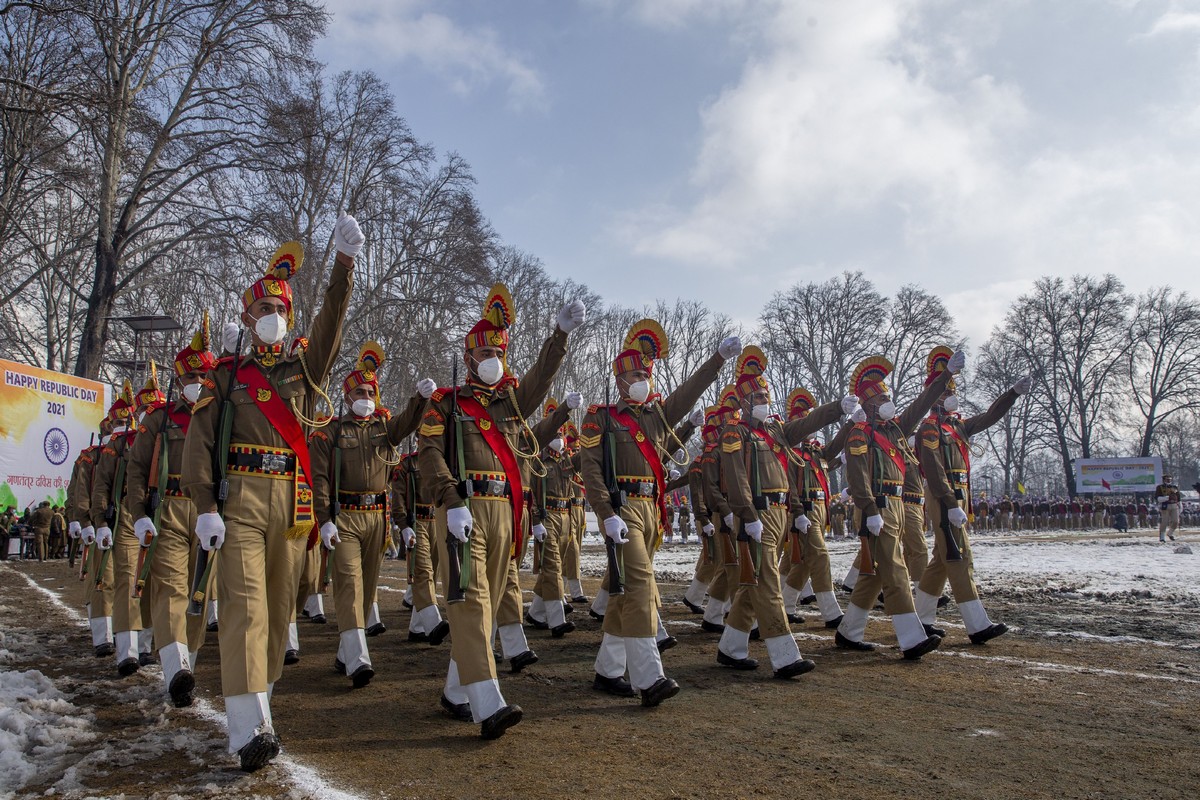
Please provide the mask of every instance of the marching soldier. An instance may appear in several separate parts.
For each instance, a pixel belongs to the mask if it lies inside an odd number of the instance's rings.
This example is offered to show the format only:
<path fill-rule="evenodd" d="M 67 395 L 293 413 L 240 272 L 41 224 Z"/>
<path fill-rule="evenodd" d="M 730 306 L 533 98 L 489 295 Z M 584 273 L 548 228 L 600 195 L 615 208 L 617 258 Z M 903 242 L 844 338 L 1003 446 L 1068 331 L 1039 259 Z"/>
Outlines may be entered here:
<path fill-rule="evenodd" d="M 518 384 L 506 366 L 509 327 L 513 321 L 514 305 L 506 287 L 499 283 L 490 291 L 481 320 L 464 337 L 464 360 L 469 374 L 463 385 L 435 391 L 428 404 L 419 433 L 420 467 L 428 498 L 436 505 L 437 526 L 454 538 L 442 574 L 447 592 L 449 626 L 453 632 L 450 662 L 442 704 L 455 718 L 464 719 L 469 713 L 485 739 L 495 739 L 522 719 L 521 707 L 505 703 L 499 687 L 490 642 L 499 606 L 506 592 L 513 554 L 522 551 L 521 532 L 525 507 L 522 468 L 518 461 L 538 457 L 536 442 L 525 421 L 527 410 L 540 405 L 566 352 L 567 335 L 585 321 L 584 303 L 575 300 L 559 309 L 553 334 L 547 339 L 536 362 Z M 461 567 L 457 576 L 451 565 Z"/>
<path fill-rule="evenodd" d="M 563 564 L 563 577 L 572 604 L 586 604 L 589 600 L 584 594 L 581 581 L 581 553 L 583 538 L 586 531 L 586 520 L 584 504 L 584 493 L 581 473 L 577 469 L 570 475 L 570 487 L 571 505 L 568 522 L 568 535 L 564 537 Z M 569 420 L 566 425 L 566 455 L 578 464 L 579 446 L 579 432 L 574 422 Z"/>
<path fill-rule="evenodd" d="M 732 510 L 725 489 L 726 483 L 721 461 L 720 440 L 722 427 L 740 419 L 741 413 L 736 388 L 732 383 L 724 386 L 718 397 L 718 404 L 706 413 L 707 425 L 711 427 L 710 440 L 714 444 L 710 450 L 707 446 L 699 458 L 705 503 L 709 516 L 707 523 L 711 530 L 706 534 L 715 553 L 714 575 L 707 589 L 708 597 L 703 610 L 702 630 L 712 633 L 724 633 L 725 614 L 729 611 L 737 585 L 736 577 L 729 568 L 737 565 L 737 548 L 730 536 L 731 530 L 724 520 L 732 518 Z"/>
<path fill-rule="evenodd" d="M 312 432 L 310 443 L 315 508 L 323 547 L 329 551 L 340 638 L 334 670 L 349 676 L 355 689 L 368 685 L 375 672 L 365 643 L 367 622 L 373 604 L 390 521 L 388 513 L 388 475 L 398 458 L 395 454 L 402 441 L 417 428 L 425 400 L 434 390 L 433 380 L 423 378 L 418 384 L 418 395 L 411 398 L 402 414 L 393 416 L 386 408 L 378 407 L 378 371 L 385 361 L 382 349 L 375 341 L 362 345 L 355 369 L 346 376 L 342 388 L 350 410 L 331 424 Z"/>
<path fill-rule="evenodd" d="M 1180 511 L 1180 493 L 1172 474 L 1164 472 L 1163 482 L 1156 487 L 1155 494 L 1160 512 L 1159 531 L 1160 542 L 1165 542 L 1168 536 L 1172 542 L 1175 538 L 1175 533 L 1179 525 Z"/>
<path fill-rule="evenodd" d="M 116 583 L 114 592 L 121 597 L 137 601 L 137 619 L 130 622 L 137 635 L 138 663 L 142 667 L 154 663 L 153 648 L 153 608 L 151 603 L 152 589 L 136 590 L 138 562 L 140 558 L 140 536 L 133 530 L 133 523 L 139 518 L 130 511 L 128 500 L 134 489 L 130 465 L 137 439 L 143 436 L 153 438 L 145 424 L 146 416 L 166 406 L 166 399 L 159 385 L 156 364 L 151 360 L 147 383 L 136 397 L 136 436 L 124 453 L 126 480 L 126 503 L 121 513 L 127 522 L 130 536 L 126 539 L 119 530 L 114 553 Z"/>
<path fill-rule="evenodd" d="M 335 261 L 323 304 L 307 339 L 285 356 L 282 342 L 295 320 L 289 279 L 301 266 L 304 252 L 297 242 L 285 244 L 272 258 L 266 274 L 244 292 L 242 322 L 251 331 L 252 347 L 248 359 L 238 352 L 218 364 L 195 406 L 184 450 L 182 485 L 197 507 L 196 533 L 204 549 L 221 551 L 217 582 L 221 606 L 219 632 L 222 681 L 231 753 L 238 753 L 243 771 L 259 769 L 277 755 L 281 746 L 272 724 L 268 697 L 275 681 L 281 676 L 289 623 L 295 611 L 295 597 L 306 548 L 314 544 L 313 473 L 303 425 L 314 422 L 316 400 L 335 360 L 351 293 L 353 262 L 365 239 L 354 218 L 343 214 L 334 226 Z M 228 465 L 221 475 L 214 466 Z"/>
<path fill-rule="evenodd" d="M 129 515 L 122 512 L 128 484 L 126 478 L 126 451 L 137 432 L 133 429 L 135 404 L 132 386 L 126 380 L 121 396 L 110 409 L 114 433 L 101 452 L 93 478 L 90 514 L 96 533 L 96 544 L 99 551 L 92 573 L 95 577 L 94 604 L 99 598 L 104 617 L 111 614 L 118 671 L 122 677 L 133 674 L 139 667 L 138 644 L 133 635 L 134 618 L 138 616 L 131 597 L 132 583 L 127 573 L 134 567 L 126 552 L 132 547 L 135 558 L 137 545 Z M 119 564 L 113 547 L 118 541 L 121 556 Z M 140 629 L 140 616 L 137 620 Z"/>
<path fill-rule="evenodd" d="M 436 601 L 435 575 L 439 569 L 440 554 L 445 551 L 435 540 L 434 509 L 423 494 L 418 455 L 415 450 L 402 458 L 392 485 L 393 522 L 402 529 L 400 535 L 408 556 L 407 566 L 409 586 L 412 592 L 412 612 L 410 616 L 408 640 L 415 642 L 429 642 L 436 645 L 441 643 L 449 632 L 449 625 L 442 617 Z"/>
<path fill-rule="evenodd" d="M 704 465 L 707 459 L 717 457 L 713 454 L 719 445 L 719 432 L 713 423 L 717 410 L 716 406 L 705 408 L 701 431 L 701 450 L 689 466 L 686 474 L 689 491 L 693 498 L 692 511 L 695 517 L 700 548 L 691 583 L 682 598 L 683 604 L 694 613 L 703 615 L 705 611 L 705 597 L 718 571 L 723 575 L 725 571 L 721 568 L 714 537 L 715 527 L 711 521 L 712 513 L 706 505 L 706 483 L 704 475 Z"/>
<path fill-rule="evenodd" d="M 39 562 L 44 561 L 48 556 L 48 546 L 51 523 L 53 519 L 54 512 L 49 501 L 44 499 L 32 513 L 30 520 L 34 535 L 35 543 L 35 551 Z"/>
<path fill-rule="evenodd" d="M 614 406 L 591 406 L 581 428 L 582 469 L 587 496 L 607 537 L 619 552 L 620 572 L 624 580 L 624 593 L 610 596 L 603 621 L 603 637 L 595 665 L 594 688 L 620 696 L 632 696 L 640 690 L 642 706 L 653 707 L 678 693 L 678 683 L 664 676 L 657 638 L 659 623 L 657 606 L 658 594 L 651 561 L 655 544 L 661 535 L 666 521 L 664 458 L 681 446 L 671 427 L 685 418 L 702 393 L 716 378 L 724 362 L 742 350 L 739 337 L 729 337 L 720 343 L 716 353 L 664 400 L 652 390 L 653 362 L 668 355 L 668 337 L 657 322 L 647 319 L 634 324 L 624 340 L 624 348 L 612 362 L 619 398 Z M 628 665 L 629 681 L 623 679 Z"/>
<path fill-rule="evenodd" d="M 1023 376 L 984 413 L 964 419 L 956 413 L 959 406 L 955 385 L 952 378 L 933 413 L 922 424 L 918 433 L 921 468 L 927 481 L 927 506 L 936 531 L 934 553 L 915 594 L 916 607 L 923 626 L 941 636 L 942 632 L 933 627 L 939 600 L 948 578 L 971 642 L 981 644 L 1008 631 L 1004 624 L 991 622 L 979 598 L 973 575 L 973 561 L 967 531 L 968 514 L 964 506 L 971 500 L 969 438 L 998 422 L 1031 386 L 1031 379 Z M 947 369 L 948 359 L 934 356 L 946 348 L 935 348 L 927 366 L 931 378 Z M 958 550 L 958 560 L 953 560 L 954 550 Z"/>
<path fill-rule="evenodd" d="M 64 516 L 67 520 L 67 534 L 70 540 L 68 555 L 70 567 L 74 569 L 74 563 L 84 524 L 88 524 L 88 511 L 90 507 L 90 489 L 92 471 L 100 448 L 93 443 L 81 450 L 73 465 L 67 489 L 66 505 L 64 509 Z M 106 436 L 107 423 L 105 418 L 101 423 L 101 437 Z"/>
<path fill-rule="evenodd" d="M 98 554 L 100 549 L 96 544 L 96 530 L 91 518 L 91 497 L 95 471 L 103 450 L 111 438 L 113 427 L 113 409 L 125 400 L 119 397 L 100 422 L 99 428 L 100 436 L 98 444 L 85 449 L 76 465 L 78 471 L 72 481 L 73 486 L 78 479 L 78 485 L 74 490 L 74 524 L 78 527 L 80 543 L 82 547 L 80 577 L 84 582 L 84 604 L 87 611 L 95 657 L 107 657 L 115 652 L 112 633 L 111 602 L 105 603 L 103 592 L 96 596 L 95 568 L 101 563 Z"/>
<path fill-rule="evenodd" d="M 791 450 L 808 436 L 857 408 L 858 400 L 850 396 L 812 409 L 808 414 L 784 423 L 770 414 L 770 390 L 764 375 L 768 363 L 765 355 L 758 347 L 746 347 L 738 359 L 736 387 L 743 418 L 724 427 L 721 433 L 721 459 L 732 513 L 724 522 L 739 541 L 747 534 L 759 551 L 756 580 L 750 583 L 742 582 L 735 595 L 717 651 L 718 664 L 741 670 L 757 668 L 759 662 L 748 657 L 749 639 L 757 618 L 776 679 L 787 679 L 814 669 L 816 663 L 802 658 L 790 630 L 780 586 L 778 555 L 791 524 L 788 470 L 793 459 L 798 459 Z M 740 547 L 739 560 L 748 557 L 749 548 Z M 727 569 L 737 575 L 735 566 Z"/>
<path fill-rule="evenodd" d="M 209 317 L 205 311 L 200 328 L 187 346 L 175 356 L 174 367 L 181 394 L 173 403 L 151 411 L 141 423 L 145 433 L 134 440 L 127 473 L 130 486 L 127 504 L 139 545 L 153 548 L 146 558 L 153 589 L 152 627 L 159 635 L 158 653 L 165 686 L 176 708 L 192 705 L 195 682 L 192 670 L 205 636 L 204 617 L 186 615 L 194 572 L 193 554 L 198 543 L 194 532 L 196 509 L 180 488 L 184 442 L 192 417 L 193 404 L 198 400 L 208 373 L 216 366 L 216 358 L 210 349 Z"/>
<path fill-rule="evenodd" d="M 859 563 L 860 574 L 835 637 L 837 646 L 854 650 L 872 651 L 875 646 L 864 641 L 868 612 L 873 606 L 882 585 L 885 610 L 891 617 L 899 645 L 905 659 L 914 660 L 937 648 L 941 641 L 939 636 L 927 634 L 915 612 L 908 573 L 901 555 L 900 542 L 905 520 L 903 497 L 906 474 L 919 471 L 918 460 L 908 442 L 908 435 L 896 421 L 896 408 L 885 381 L 894 367 L 882 355 L 865 358 L 856 368 L 850 382 L 853 392 L 861 401 L 865 419 L 855 423 L 847 442 L 846 472 L 851 499 L 861 516 L 862 547 Z"/>

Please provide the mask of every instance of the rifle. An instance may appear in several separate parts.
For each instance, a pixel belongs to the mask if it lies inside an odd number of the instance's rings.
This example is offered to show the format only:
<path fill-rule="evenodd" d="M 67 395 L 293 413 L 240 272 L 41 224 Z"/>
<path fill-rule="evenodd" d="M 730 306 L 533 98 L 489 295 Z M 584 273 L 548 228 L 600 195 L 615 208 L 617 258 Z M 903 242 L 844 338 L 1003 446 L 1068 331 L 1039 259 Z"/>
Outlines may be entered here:
<path fill-rule="evenodd" d="M 601 437 L 601 465 L 602 475 L 612 509 L 617 513 L 627 500 L 626 492 L 620 489 L 616 474 L 615 441 L 610 429 L 612 407 L 610 403 L 609 385 L 606 379 L 605 394 L 605 417 Z M 617 544 L 606 534 L 604 534 L 609 580 L 608 591 L 610 595 L 624 595 L 623 579 L 620 561 L 618 557 Z"/>
<path fill-rule="evenodd" d="M 941 507 L 940 520 L 939 526 L 944 536 L 946 545 L 946 553 L 945 560 L 948 562 L 957 562 L 962 561 L 962 554 L 959 546 L 953 533 L 953 527 L 950 523 L 948 517 L 948 508 L 945 503 L 938 503 Z"/>
<path fill-rule="evenodd" d="M 745 586 L 756 586 L 758 582 L 758 566 L 750 548 L 751 538 L 745 530 L 746 522 L 739 520 L 739 530 L 737 535 L 738 557 L 740 570 L 739 577 L 739 584 Z M 758 445 L 755 437 L 751 437 L 751 447 L 748 452 L 750 462 L 750 487 L 753 507 L 758 512 L 766 511 L 768 507 L 767 498 L 762 494 L 758 455 Z M 756 550 L 761 560 L 761 543 Z"/>
<path fill-rule="evenodd" d="M 465 506 L 470 509 L 471 482 L 466 477 L 460 416 L 458 400 L 458 363 L 454 360 L 452 368 L 452 376 L 450 425 L 447 431 L 448 438 L 444 453 L 450 473 L 456 478 L 457 491 Z M 447 529 L 447 539 L 448 586 L 446 588 L 447 603 L 457 603 L 465 601 L 465 590 L 469 586 L 470 574 L 469 551 Z"/>
<path fill-rule="evenodd" d="M 410 462 L 404 470 L 405 484 L 405 527 L 416 533 L 416 527 L 415 505 L 417 501 L 416 480 L 415 470 L 417 470 L 417 453 L 415 449 L 406 459 Z M 412 548 L 406 548 L 403 536 L 401 534 L 399 546 L 406 557 L 406 564 L 407 580 L 409 585 L 413 585 L 413 573 L 415 566 L 415 539 Z"/>
<path fill-rule="evenodd" d="M 214 454 L 217 506 L 217 512 L 224 520 L 224 511 L 229 487 L 227 475 L 229 448 L 231 440 L 234 410 L 231 394 L 240 365 L 243 340 L 245 329 L 239 329 L 232 360 L 232 364 L 218 421 L 218 436 Z M 214 560 L 212 552 L 198 545 L 190 600 L 186 613 L 189 617 L 203 615 L 207 588 Z"/>
<path fill-rule="evenodd" d="M 858 535 L 860 539 L 860 550 L 858 558 L 858 567 L 860 575 L 867 576 L 875 576 L 875 563 L 870 545 L 870 540 L 872 536 L 866 524 L 866 513 L 860 513 L 861 520 Z"/>
<path fill-rule="evenodd" d="M 168 482 L 169 466 L 169 454 L 167 450 L 166 432 L 174 387 L 174 382 L 170 382 L 165 405 L 163 409 L 163 420 L 155 441 L 153 454 L 149 472 L 146 502 L 146 511 L 152 517 L 156 532 L 161 522 L 162 507 L 161 490 Z M 157 547 L 159 537 L 152 533 L 146 546 L 139 549 L 136 573 L 137 577 L 132 594 L 133 599 L 140 598 L 148 579 L 153 555 Z"/>

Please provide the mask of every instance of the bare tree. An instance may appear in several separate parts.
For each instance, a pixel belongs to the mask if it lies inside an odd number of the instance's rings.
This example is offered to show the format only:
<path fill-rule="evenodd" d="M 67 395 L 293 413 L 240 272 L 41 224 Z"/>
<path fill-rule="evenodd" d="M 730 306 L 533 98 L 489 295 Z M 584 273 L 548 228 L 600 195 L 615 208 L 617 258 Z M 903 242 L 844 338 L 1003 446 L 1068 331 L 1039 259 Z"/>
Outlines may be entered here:
<path fill-rule="evenodd" d="M 1149 290 L 1139 298 L 1128 331 L 1127 369 L 1131 394 L 1142 419 L 1139 456 L 1150 456 L 1158 426 L 1180 412 L 1200 408 L 1200 304 L 1185 292 L 1177 293 L 1169 287 L 1157 287 Z"/>
<path fill-rule="evenodd" d="M 890 381 L 894 401 L 903 408 L 918 396 L 924 387 L 928 354 L 935 346 L 944 345 L 956 348 L 961 345 L 961 339 L 953 319 L 940 298 L 914 285 L 909 284 L 901 287 L 887 305 L 886 326 L 881 332 L 879 344 L 882 351 L 895 366 Z"/>

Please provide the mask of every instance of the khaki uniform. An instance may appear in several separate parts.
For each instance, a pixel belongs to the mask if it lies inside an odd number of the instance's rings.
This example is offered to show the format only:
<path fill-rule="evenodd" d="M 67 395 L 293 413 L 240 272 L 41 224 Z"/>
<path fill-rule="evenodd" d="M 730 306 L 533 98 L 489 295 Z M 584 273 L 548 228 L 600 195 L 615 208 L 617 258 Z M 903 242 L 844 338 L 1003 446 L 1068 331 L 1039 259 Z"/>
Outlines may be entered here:
<path fill-rule="evenodd" d="M 513 504 L 524 502 L 510 483 L 501 462 L 471 417 L 460 409 L 463 469 L 474 491 L 468 501 L 473 523 L 462 566 L 471 575 L 463 602 L 448 603 L 447 615 L 452 635 L 451 659 L 445 694 L 454 703 L 470 702 L 475 721 L 480 723 L 502 708 L 490 642 L 494 624 L 509 585 L 514 553 Z M 434 393 L 427 406 L 419 432 L 419 463 L 427 497 L 435 504 L 437 529 L 445 534 L 447 509 L 463 507 L 458 477 L 450 472 L 445 450 L 453 435 L 452 392 L 457 391 L 460 397 L 475 398 L 484 408 L 496 429 L 502 434 L 519 461 L 535 447 L 523 424 L 526 414 L 540 406 L 566 353 L 567 334 L 557 329 L 545 343 L 536 361 L 516 387 L 508 386 L 500 393 L 470 384 Z M 440 576 L 449 594 L 448 565 L 443 561 Z M 518 604 L 516 628 L 520 629 Z M 485 696 L 489 701 L 480 709 Z"/>
<path fill-rule="evenodd" d="M 67 491 L 67 502 L 65 512 L 68 523 L 75 522 L 82 528 L 90 526 L 90 498 L 92 478 L 96 458 L 100 450 L 98 446 L 92 445 L 82 450 L 74 463 Z M 77 538 L 72 538 L 69 546 L 72 559 L 81 541 Z"/>
<path fill-rule="evenodd" d="M 945 510 L 954 506 L 970 511 L 969 466 L 964 460 L 959 446 L 966 447 L 971 436 L 986 429 L 1001 419 L 1017 400 L 1016 391 L 1008 390 L 984 413 L 965 419 L 956 414 L 932 415 L 922 423 L 918 436 L 921 467 L 927 482 L 927 507 L 935 532 L 933 556 L 919 584 L 917 595 L 918 611 L 924 624 L 932 624 L 937 611 L 937 602 L 948 579 L 956 602 L 962 612 L 968 634 L 977 633 L 991 625 L 979 602 L 973 574 L 973 562 L 968 533 L 968 524 L 957 530 L 951 526 L 961 553 L 961 561 L 951 562 L 946 561 L 947 543 L 941 524 Z"/>
<path fill-rule="evenodd" d="M 548 448 L 542 452 L 542 468 L 546 475 L 533 478 L 534 517 L 531 522 L 540 522 L 547 528 L 544 540 L 541 544 L 541 563 L 534 589 L 534 604 L 542 608 L 530 607 L 530 616 L 538 622 L 545 622 L 553 629 L 565 625 L 562 582 L 562 554 L 565 550 L 567 540 L 574 538 L 570 520 L 573 478 L 580 468 L 580 457 L 556 453 Z"/>
<path fill-rule="evenodd" d="M 111 615 L 116 646 L 115 658 L 118 664 L 131 658 L 137 659 L 136 639 L 131 633 L 142 629 L 139 601 L 132 597 L 137 556 L 139 545 L 132 526 L 133 520 L 124 505 L 130 485 L 128 474 L 128 454 L 137 431 L 130 431 L 113 437 L 102 450 L 93 478 L 90 512 L 93 526 L 98 530 L 107 524 L 106 513 L 110 506 L 116 507 L 117 522 L 113 530 L 113 543 L 103 579 L 103 588 L 95 590 L 92 596 L 93 608 L 99 607 L 102 617 Z M 121 497 L 114 497 L 116 477 L 123 461 L 126 472 Z M 96 546 L 95 566 L 89 569 L 89 575 L 96 576 L 94 571 L 104 560 L 102 551 Z"/>
<path fill-rule="evenodd" d="M 170 416 L 166 408 L 155 409 L 142 421 L 147 434 L 138 436 L 134 441 L 128 466 L 127 479 L 129 486 L 127 505 L 130 517 L 135 521 L 147 515 L 146 503 L 153 460 L 160 430 L 165 441 L 163 456 L 167 458 L 168 485 L 158 487 L 161 506 L 157 529 L 157 542 L 150 564 L 150 586 L 143 594 L 152 596 L 152 624 L 157 633 L 157 648 L 162 666 L 165 685 L 169 687 L 176 673 L 193 670 L 196 655 L 204 644 L 205 620 L 203 615 L 190 616 L 186 615 L 195 568 L 195 554 L 198 544 L 195 532 L 196 509 L 180 488 L 186 425 L 190 423 L 191 407 L 182 399 L 172 405 L 175 416 L 187 420 L 183 425 Z"/>
<path fill-rule="evenodd" d="M 751 544 L 751 550 L 759 549 L 757 585 L 738 585 L 718 650 L 733 659 L 747 659 L 750 633 L 756 621 L 767 646 L 772 666 L 776 671 L 801 659 L 784 608 L 779 571 L 779 555 L 792 526 L 788 470 L 794 457 L 790 450 L 817 430 L 838 420 L 842 414 L 840 400 L 814 408 L 806 417 L 784 423 L 772 418 L 765 423 L 752 419 L 725 425 L 721 433 L 721 465 L 725 477 L 726 495 L 734 515 L 734 530 L 729 534 L 736 539 L 748 523 L 758 520 L 762 523 L 761 545 Z M 730 566 L 726 568 L 731 586 L 738 583 L 738 567 Z"/>
<path fill-rule="evenodd" d="M 1169 536 L 1173 541 L 1175 532 L 1179 526 L 1180 520 L 1180 493 L 1178 487 L 1164 483 L 1157 486 L 1155 492 L 1155 500 L 1159 506 L 1160 512 L 1159 531 L 1160 541 L 1165 541 L 1165 537 Z M 1167 498 L 1164 505 L 1163 497 Z"/>
<path fill-rule="evenodd" d="M 295 597 L 308 540 L 303 534 L 289 539 L 283 535 L 293 526 L 295 455 L 275 426 L 259 408 L 248 387 L 233 380 L 233 358 L 227 358 L 212 373 L 196 405 L 184 448 L 182 486 L 200 514 L 217 510 L 216 485 L 222 477 L 213 473 L 221 407 L 228 394 L 233 406 L 231 446 L 247 451 L 231 460 L 224 512 L 226 535 L 218 557 L 217 587 L 221 604 L 219 638 L 221 653 L 222 690 L 230 720 L 229 698 L 253 694 L 262 727 L 271 728 L 266 692 L 282 673 L 289 624 L 295 610 Z M 351 294 L 353 260 L 339 252 L 322 305 L 309 333 L 307 347 L 286 356 L 269 348 L 248 358 L 239 357 L 240 370 L 260 370 L 277 396 L 310 420 L 315 416 L 316 390 L 327 379 L 340 345 L 342 329 Z M 248 743 L 230 740 L 231 753 Z"/>
<path fill-rule="evenodd" d="M 586 494 L 603 531 L 604 520 L 618 513 L 628 527 L 627 544 L 618 545 L 624 576 L 624 594 L 609 597 L 603 624 L 604 637 L 596 664 L 597 674 L 613 679 L 624 675 L 628 663 L 631 686 L 636 690 L 646 690 L 663 676 L 660 656 L 654 640 L 658 631 L 658 588 L 653 576 L 652 554 L 664 531 L 658 501 L 664 487 L 658 486 L 651 466 L 634 440 L 634 433 L 611 418 L 606 407 L 591 406 L 580 429 L 581 467 Z M 682 420 L 716 378 L 725 360 L 716 354 L 659 404 L 631 405 L 620 399 L 614 408 L 620 413 L 631 415 L 660 458 L 678 448 L 670 427 Z M 602 472 L 602 433 L 606 427 L 614 438 L 616 479 L 629 498 L 619 511 L 613 509 Z"/>
<path fill-rule="evenodd" d="M 572 600 L 583 602 L 584 595 L 581 580 L 581 554 L 583 538 L 586 531 L 586 520 L 584 504 L 584 493 L 581 474 L 577 471 L 571 477 L 570 487 L 571 506 L 568 518 L 566 535 L 562 536 L 562 574 Z M 576 456 L 579 451 L 577 447 L 570 455 Z"/>
<path fill-rule="evenodd" d="M 39 562 L 45 560 L 48 556 L 48 542 L 51 524 L 54 514 L 53 509 L 48 505 L 41 505 L 31 514 L 31 524 L 34 533 L 36 550 Z"/>
<path fill-rule="evenodd" d="M 399 528 L 412 527 L 414 535 L 412 546 L 408 553 L 407 569 L 409 582 L 412 587 L 412 611 L 409 628 L 412 634 L 428 634 L 442 619 L 437 607 L 435 577 L 439 563 L 439 553 L 445 551 L 444 541 L 439 548 L 434 535 L 434 511 L 422 493 L 422 484 L 417 453 L 413 452 L 404 456 L 397 468 L 395 479 L 392 483 L 392 520 Z"/>
<path fill-rule="evenodd" d="M 723 487 L 724 477 L 721 465 L 719 440 L 705 448 L 697 459 L 703 486 L 704 507 L 708 514 L 708 521 L 713 525 L 712 548 L 715 552 L 713 575 L 707 590 L 709 599 L 705 606 L 704 619 L 712 625 L 724 626 L 724 615 L 737 587 L 736 577 L 728 567 L 737 565 L 737 550 L 724 519 L 733 513 Z"/>
<path fill-rule="evenodd" d="M 361 420 L 348 413 L 312 433 L 310 441 L 315 513 L 319 524 L 333 522 L 338 530 L 338 542 L 328 557 L 332 563 L 332 578 L 341 644 L 339 660 L 350 675 L 359 667 L 372 664 L 366 649 L 365 634 L 345 635 L 365 628 L 374 600 L 390 522 L 388 511 L 388 476 L 396 458 L 396 448 L 417 426 L 425 402 L 419 397 L 412 397 L 402 413 L 395 415 L 378 409 L 372 417 Z M 332 519 L 332 508 L 335 498 L 341 508 L 337 519 Z M 340 453 L 340 476 L 333 475 Z"/>

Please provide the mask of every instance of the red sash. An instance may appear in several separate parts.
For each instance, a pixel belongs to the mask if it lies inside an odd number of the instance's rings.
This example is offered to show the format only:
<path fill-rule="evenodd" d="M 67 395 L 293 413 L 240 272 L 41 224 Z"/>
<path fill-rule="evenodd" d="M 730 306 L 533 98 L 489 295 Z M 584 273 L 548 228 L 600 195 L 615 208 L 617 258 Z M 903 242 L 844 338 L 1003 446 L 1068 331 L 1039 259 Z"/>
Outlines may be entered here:
<path fill-rule="evenodd" d="M 880 433 L 873 427 L 864 426 L 871 434 L 877 447 L 884 451 L 889 457 L 903 476 L 906 472 L 906 464 L 903 455 L 898 446 L 889 439 Z"/>
<path fill-rule="evenodd" d="M 631 414 L 618 411 L 615 405 L 607 407 L 611 417 L 631 432 L 635 443 L 649 466 L 655 480 L 657 489 L 657 503 L 660 514 L 660 521 L 665 531 L 669 527 L 665 499 L 665 474 L 661 460 L 653 444 L 639 426 Z"/>
<path fill-rule="evenodd" d="M 751 432 L 759 438 L 764 440 L 770 446 L 781 466 L 786 477 L 788 470 L 788 456 L 786 447 L 781 447 L 765 428 L 765 426 L 758 428 L 750 428 Z"/>
<path fill-rule="evenodd" d="M 472 396 L 465 397 L 460 394 L 457 400 L 458 406 L 473 419 L 481 434 L 500 463 L 510 485 L 511 493 L 510 501 L 513 515 L 513 526 L 514 556 L 521 553 L 523 540 L 521 520 L 524 503 L 524 493 L 519 466 L 510 444 L 504 435 L 497 427 L 483 406 Z"/>
<path fill-rule="evenodd" d="M 185 435 L 186 435 L 192 416 L 190 410 L 181 411 L 171 408 L 166 411 L 171 421 L 181 428 Z"/>
<path fill-rule="evenodd" d="M 261 370 L 253 366 L 236 370 L 235 379 L 244 379 L 248 392 L 258 408 L 281 436 L 296 456 L 297 472 L 295 479 L 295 498 L 293 526 L 284 534 L 288 537 L 306 535 L 310 549 L 315 543 L 317 534 L 316 517 L 312 514 L 311 463 L 307 439 L 292 411 L 284 403 L 276 388 L 272 385 Z"/>
<path fill-rule="evenodd" d="M 938 421 L 937 423 L 943 432 L 949 435 L 958 447 L 964 466 L 964 470 L 969 472 L 970 468 L 970 456 L 969 449 L 965 441 L 958 434 L 956 429 L 946 421 Z M 946 465 L 948 470 L 951 465 Z"/>
<path fill-rule="evenodd" d="M 804 462 L 811 467 L 816 477 L 824 496 L 824 503 L 827 521 L 830 500 L 827 476 L 824 469 L 819 465 L 815 457 L 808 451 L 807 447 L 802 446 L 796 449 Z M 803 481 L 803 472 L 800 479 Z M 804 500 L 809 499 L 805 496 Z"/>

